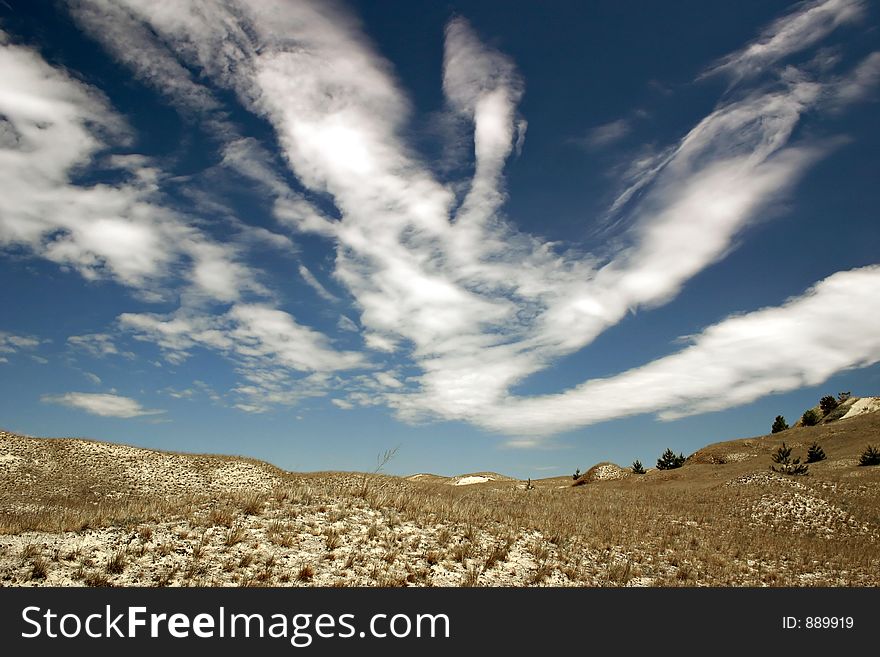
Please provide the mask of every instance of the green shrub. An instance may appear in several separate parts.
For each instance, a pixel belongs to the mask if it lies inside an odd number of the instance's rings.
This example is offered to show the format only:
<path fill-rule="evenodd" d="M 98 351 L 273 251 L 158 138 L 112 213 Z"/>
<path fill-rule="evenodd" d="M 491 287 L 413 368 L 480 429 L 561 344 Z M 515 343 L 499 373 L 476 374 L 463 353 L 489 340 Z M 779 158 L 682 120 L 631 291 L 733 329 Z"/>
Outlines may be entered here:
<path fill-rule="evenodd" d="M 791 475 L 804 475 L 808 474 L 808 465 L 800 463 L 800 458 L 791 459 L 791 448 L 786 446 L 784 441 L 776 452 L 771 457 L 772 461 L 779 467 L 771 465 L 770 469 L 775 472 Z"/>
<path fill-rule="evenodd" d="M 859 466 L 865 466 L 880 465 L 880 449 L 877 448 L 869 444 L 860 457 L 859 462 Z"/>
<path fill-rule="evenodd" d="M 682 453 L 676 456 L 672 450 L 667 448 L 667 449 L 657 461 L 657 468 L 661 470 L 675 469 L 681 467 L 686 460 Z"/>
<path fill-rule="evenodd" d="M 809 447 L 807 452 L 806 463 L 812 463 L 827 459 L 826 458 L 826 455 L 823 449 L 818 443 L 814 441 Z"/>
<path fill-rule="evenodd" d="M 782 431 L 787 430 L 789 426 L 782 415 L 777 415 L 772 425 L 771 429 L 771 433 L 778 433 Z"/>
<path fill-rule="evenodd" d="M 813 409 L 809 409 L 803 413 L 801 420 L 804 426 L 813 426 L 819 423 L 820 417 L 818 413 Z"/>
<path fill-rule="evenodd" d="M 631 469 L 634 474 L 645 474 L 645 470 L 643 466 L 639 460 L 635 460 L 632 464 Z"/>
<path fill-rule="evenodd" d="M 572 475 L 572 479 L 575 480 L 577 480 L 581 475 L 579 467 Z"/>

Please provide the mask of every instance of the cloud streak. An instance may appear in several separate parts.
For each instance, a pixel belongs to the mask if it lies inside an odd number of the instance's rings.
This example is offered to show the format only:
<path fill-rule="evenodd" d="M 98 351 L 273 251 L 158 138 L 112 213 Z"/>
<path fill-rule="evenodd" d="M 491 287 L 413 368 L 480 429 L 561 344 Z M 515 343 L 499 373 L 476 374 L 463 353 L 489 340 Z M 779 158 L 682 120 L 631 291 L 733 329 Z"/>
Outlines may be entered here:
<path fill-rule="evenodd" d="M 126 419 L 145 416 L 162 414 L 166 411 L 155 409 L 145 409 L 136 400 L 126 397 L 113 394 L 71 392 L 58 395 L 45 395 L 40 399 L 45 403 L 57 404 L 84 411 L 90 414 L 105 417 L 121 418 Z"/>
<path fill-rule="evenodd" d="M 511 434 L 540 435 L 639 413 L 658 412 L 663 420 L 728 408 L 750 402 L 764 395 L 817 385 L 836 373 L 880 362 L 880 317 L 872 301 L 880 288 L 880 265 L 833 274 L 782 306 L 732 316 L 689 338 L 691 345 L 679 352 L 610 378 L 589 381 L 563 394 L 523 399 L 510 398 L 476 421 L 495 430 Z"/>
<path fill-rule="evenodd" d="M 758 38 L 743 49 L 727 55 L 708 69 L 703 75 L 725 74 L 737 81 L 765 72 L 770 66 L 791 55 L 816 44 L 840 26 L 857 22 L 865 15 L 866 8 L 863 0 L 815 0 L 798 4 L 795 10 L 775 21 L 763 31 Z"/>

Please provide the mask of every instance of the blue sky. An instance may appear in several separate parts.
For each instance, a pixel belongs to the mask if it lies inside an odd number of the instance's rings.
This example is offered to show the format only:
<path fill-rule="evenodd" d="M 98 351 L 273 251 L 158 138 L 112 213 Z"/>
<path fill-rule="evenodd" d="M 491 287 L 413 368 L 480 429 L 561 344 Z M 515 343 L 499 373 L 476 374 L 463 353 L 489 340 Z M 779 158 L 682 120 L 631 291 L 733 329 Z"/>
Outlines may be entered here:
<path fill-rule="evenodd" d="M 411 3 L 78 1 L 37 3 L 5 1 L 0 9 L 0 427 L 33 435 L 82 436 L 172 450 L 245 454 L 294 470 L 370 470 L 378 453 L 399 445 L 391 473 L 497 471 L 523 478 L 565 475 L 603 460 L 651 464 L 666 447 L 687 453 L 709 442 L 767 432 L 777 413 L 793 421 L 825 393 L 880 394 L 880 239 L 876 210 L 880 203 L 880 38 L 877 6 L 861 0 L 713 3 L 697 2 Z"/>

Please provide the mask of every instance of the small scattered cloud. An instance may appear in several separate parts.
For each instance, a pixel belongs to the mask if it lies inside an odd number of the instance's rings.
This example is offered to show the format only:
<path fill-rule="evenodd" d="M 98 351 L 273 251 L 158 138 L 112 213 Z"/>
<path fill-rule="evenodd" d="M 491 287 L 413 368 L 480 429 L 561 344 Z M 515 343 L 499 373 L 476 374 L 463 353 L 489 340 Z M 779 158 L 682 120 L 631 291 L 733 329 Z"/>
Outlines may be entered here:
<path fill-rule="evenodd" d="M 102 358 L 110 356 L 118 356 L 130 359 L 136 358 L 132 352 L 119 349 L 113 336 L 106 333 L 93 333 L 91 334 L 75 335 L 67 338 L 67 342 L 70 346 L 83 351 L 97 358 Z"/>
<path fill-rule="evenodd" d="M 130 418 L 162 414 L 166 411 L 155 409 L 145 409 L 136 400 L 126 397 L 113 394 L 71 392 L 58 395 L 45 395 L 41 397 L 41 401 L 65 406 L 103 417 Z"/>
<path fill-rule="evenodd" d="M 39 338 L 29 335 L 23 335 L 0 331 L 0 354 L 14 354 L 24 350 L 29 351 L 37 348 L 43 342 Z M 3 362 L 9 362 L 5 356 Z"/>
<path fill-rule="evenodd" d="M 628 119 L 622 118 L 596 127 L 591 130 L 587 136 L 576 141 L 581 144 L 593 150 L 601 149 L 619 141 L 631 133 L 633 127 L 632 122 Z"/>

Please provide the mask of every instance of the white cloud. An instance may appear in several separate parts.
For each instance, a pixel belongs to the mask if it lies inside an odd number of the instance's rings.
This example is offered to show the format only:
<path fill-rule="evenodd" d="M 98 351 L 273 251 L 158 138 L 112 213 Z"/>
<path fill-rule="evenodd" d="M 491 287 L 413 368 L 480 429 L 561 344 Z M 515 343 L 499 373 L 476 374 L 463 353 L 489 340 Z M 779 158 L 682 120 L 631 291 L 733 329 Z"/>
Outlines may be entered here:
<path fill-rule="evenodd" d="M 730 54 L 709 68 L 704 74 L 726 73 L 738 81 L 764 71 L 769 66 L 792 54 L 814 45 L 840 26 L 858 21 L 865 15 L 865 3 L 861 0 L 813 0 L 797 4 L 795 9 L 787 15 L 773 22 L 758 38 L 743 49 Z"/>
<path fill-rule="evenodd" d="M 508 433 L 544 435 L 626 415 L 660 411 L 664 420 L 746 404 L 766 394 L 784 392 L 823 382 L 835 373 L 880 362 L 880 319 L 874 301 L 880 291 L 880 265 L 832 274 L 802 295 L 777 306 L 730 317 L 689 338 L 693 344 L 679 352 L 612 377 L 590 381 L 562 394 L 523 399 L 509 398 L 473 420 L 487 427 Z"/>
<path fill-rule="evenodd" d="M 235 342 L 235 350 L 239 355 L 267 359 L 295 370 L 309 372 L 327 372 L 362 367 L 367 363 L 359 353 L 338 351 L 331 348 L 326 336 L 299 324 L 288 313 L 266 306 L 253 304 L 247 305 L 239 304 L 230 309 L 229 317 L 236 325 L 229 334 Z"/>
<path fill-rule="evenodd" d="M 171 275 L 171 266 L 182 259 L 192 263 L 187 276 L 194 292 L 221 301 L 236 300 L 243 289 L 263 293 L 250 270 L 239 263 L 233 247 L 216 243 L 156 200 L 162 175 L 141 156 L 116 156 L 105 161 L 128 175 L 124 183 L 78 185 L 71 178 L 109 148 L 127 145 L 132 138 L 124 121 L 116 115 L 99 92 L 45 62 L 34 50 L 5 43 L 0 49 L 0 67 L 5 72 L 0 94 L 3 148 L 0 155 L 0 247 L 23 245 L 35 254 L 79 272 L 87 280 L 110 277 L 127 286 L 155 295 L 155 286 Z"/>
<path fill-rule="evenodd" d="M 93 373 L 89 372 L 83 372 L 83 375 L 91 382 L 95 385 L 101 385 L 102 381 L 100 377 Z"/>
<path fill-rule="evenodd" d="M 599 149 L 618 141 L 628 135 L 632 130 L 632 125 L 630 121 L 626 119 L 619 119 L 596 127 L 592 129 L 588 135 L 582 142 L 586 145 L 594 149 Z"/>
<path fill-rule="evenodd" d="M 288 313 L 260 304 L 236 304 L 223 316 L 201 315 L 183 311 L 167 316 L 155 314 L 122 314 L 119 318 L 120 328 L 133 332 L 135 339 L 156 343 L 164 350 L 166 360 L 175 365 L 182 364 L 196 347 L 220 352 L 236 363 L 236 369 L 243 382 L 233 389 L 234 394 L 246 400 L 233 405 L 247 412 L 265 412 L 275 405 L 294 405 L 304 398 L 325 394 L 334 385 L 340 385 L 327 377 L 335 372 L 366 367 L 369 363 L 360 353 L 336 350 L 323 334 L 301 325 Z"/>
<path fill-rule="evenodd" d="M 83 350 L 96 357 L 117 356 L 121 356 L 131 359 L 135 357 L 133 353 L 119 350 L 112 336 L 105 333 L 95 333 L 93 334 L 75 335 L 67 338 L 67 343 L 76 348 Z"/>
<path fill-rule="evenodd" d="M 337 323 L 337 327 L 341 330 L 348 332 L 359 332 L 359 329 L 356 323 L 348 317 L 344 315 L 340 315 L 339 319 Z"/>
<path fill-rule="evenodd" d="M 128 418 L 160 414 L 165 412 L 160 410 L 144 409 L 136 400 L 126 397 L 113 394 L 108 394 L 73 392 L 56 395 L 45 395 L 40 399 L 44 402 L 62 405 L 85 411 L 91 414 L 105 417 Z"/>
<path fill-rule="evenodd" d="M 832 88 L 833 104 L 838 107 L 844 106 L 864 99 L 874 92 L 880 84 L 880 52 L 873 52 L 858 64 L 851 74 L 842 77 L 838 83 Z"/>
<path fill-rule="evenodd" d="M 33 336 L 13 334 L 8 332 L 0 331 L 0 353 L 15 353 L 22 349 L 34 349 L 40 345 L 41 340 Z"/>
<path fill-rule="evenodd" d="M 182 218 L 157 206 L 153 194 L 163 177 L 142 161 L 129 160 L 133 181 L 118 189 L 71 186 L 66 173 L 102 149 L 106 133 L 125 137 L 125 130 L 96 93 L 18 48 L 11 62 L 33 103 L 7 103 L 14 111 L 5 141 L 32 134 L 41 112 L 53 112 L 54 142 L 37 142 L 39 157 L 21 155 L 36 173 L 9 183 L 21 187 L 0 220 L 0 235 L 93 277 L 107 272 L 131 286 L 144 287 L 179 259 L 188 261 L 186 302 L 175 314 L 121 314 L 120 326 L 160 346 L 171 363 L 181 363 L 195 347 L 213 349 L 233 359 L 241 380 L 233 391 L 240 409 L 253 413 L 350 385 L 344 404 L 386 402 L 407 419 L 431 416 L 465 420 L 504 432 L 545 434 L 600 420 L 569 399 L 604 398 L 603 385 L 626 380 L 644 392 L 632 406 L 594 404 L 622 415 L 635 412 L 707 409 L 709 401 L 693 394 L 672 356 L 605 381 L 587 382 L 562 395 L 525 399 L 510 398 L 511 386 L 587 345 L 630 312 L 655 307 L 675 297 L 690 278 L 727 255 L 746 228 L 789 191 L 806 168 L 831 146 L 792 139 L 802 115 L 832 98 L 859 97 L 876 76 L 871 57 L 845 83 L 820 70 L 813 81 L 791 69 L 772 86 L 749 90 L 722 102 L 681 140 L 635 162 L 612 212 L 626 208 L 629 228 L 600 255 L 577 253 L 520 232 L 503 217 L 505 163 L 521 146 L 526 126 L 517 109 L 525 85 L 510 57 L 485 45 L 464 18 L 452 19 L 444 32 L 443 87 L 449 110 L 473 130 L 471 180 L 439 181 L 403 139 L 411 108 L 389 67 L 361 33 L 358 23 L 332 3 L 197 3 L 85 0 L 74 4 L 77 17 L 116 56 L 185 111 L 205 117 L 223 146 L 222 166 L 262 185 L 281 224 L 331 240 L 336 252 L 334 278 L 352 294 L 365 346 L 377 358 L 409 360 L 421 372 L 402 383 L 390 370 L 354 381 L 337 373 L 369 366 L 364 354 L 335 349 L 328 338 L 278 308 L 246 297 L 268 294 L 231 246 L 211 241 Z M 819 0 L 802 5 L 769 27 L 756 41 L 710 68 L 743 81 L 862 15 L 863 4 L 855 0 Z M 265 148 L 226 121 L 212 86 L 233 92 L 242 106 L 273 125 L 283 160 L 306 192 L 293 192 Z M 729 382 L 747 378 L 741 390 L 757 390 L 761 369 L 726 371 L 732 361 L 714 338 L 726 323 L 707 329 L 685 353 Z M 830 356 L 823 371 L 868 361 L 873 344 L 857 335 L 845 351 L 857 360 Z M 596 129 L 597 144 L 621 137 L 629 124 L 617 122 Z M 306 200 L 317 195 L 333 201 L 339 218 L 329 218 Z M 325 300 L 337 299 L 303 266 L 299 274 Z M 806 299 L 777 309 L 786 317 L 811 306 Z M 54 194 L 78 210 L 62 217 Z M 652 376 L 667 382 L 659 393 L 649 386 Z M 339 327 L 358 330 L 358 324 L 343 315 Z M 225 306 L 213 314 L 200 296 Z M 715 398 L 731 404 L 742 401 L 721 392 Z M 808 334 L 801 344 L 815 347 L 817 335 Z M 768 376 L 765 392 L 778 384 Z M 821 375 L 810 369 L 800 380 Z"/>
<path fill-rule="evenodd" d="M 323 299 L 331 303 L 338 303 L 340 299 L 327 290 L 321 282 L 317 280 L 310 270 L 303 265 L 299 265 L 299 272 L 304 281 Z"/>
<path fill-rule="evenodd" d="M 201 12 L 172 12 L 164 4 L 130 3 L 134 10 L 176 51 L 274 125 L 291 171 L 313 192 L 330 194 L 342 217 L 340 221 L 295 219 L 297 226 L 337 240 L 336 278 L 354 294 L 367 348 L 388 353 L 406 351 L 422 370 L 417 391 L 390 391 L 385 398 L 405 417 L 436 415 L 485 423 L 481 416 L 507 404 L 507 389 L 560 357 L 583 347 L 633 309 L 654 307 L 674 297 L 689 278 L 726 255 L 744 228 L 790 189 L 807 165 L 824 152 L 820 146 L 788 143 L 802 113 L 816 106 L 828 84 L 789 76 L 777 88 L 760 90 L 721 104 L 679 143 L 642 168 L 632 183 L 641 193 L 628 231 L 603 261 L 576 254 L 558 254 L 554 246 L 518 232 L 498 214 L 504 199 L 502 172 L 525 128 L 515 109 L 525 87 L 510 58 L 484 45 L 464 18 L 453 19 L 446 28 L 443 85 L 450 107 L 473 126 L 474 174 L 463 200 L 456 206 L 455 189 L 438 183 L 398 136 L 410 110 L 385 61 L 373 52 L 350 17 L 311 4 L 266 2 L 230 10 L 216 4 Z M 239 356 L 267 357 L 296 371 L 321 371 L 356 365 L 357 357 L 318 350 L 320 364 L 309 362 L 300 345 L 321 343 L 316 334 L 299 328 L 281 312 L 258 306 L 248 311 L 255 321 L 245 321 L 241 304 L 227 316 L 237 326 L 226 333 Z M 753 46 L 726 59 L 723 67 L 744 71 L 779 60 L 806 40 L 817 40 L 833 26 L 857 15 L 858 2 L 811 3 L 773 25 Z M 238 168 L 255 171 L 259 157 L 248 157 Z M 228 151 L 233 162 L 249 144 L 238 144 Z M 174 333 L 176 340 L 192 341 L 188 334 Z"/>

